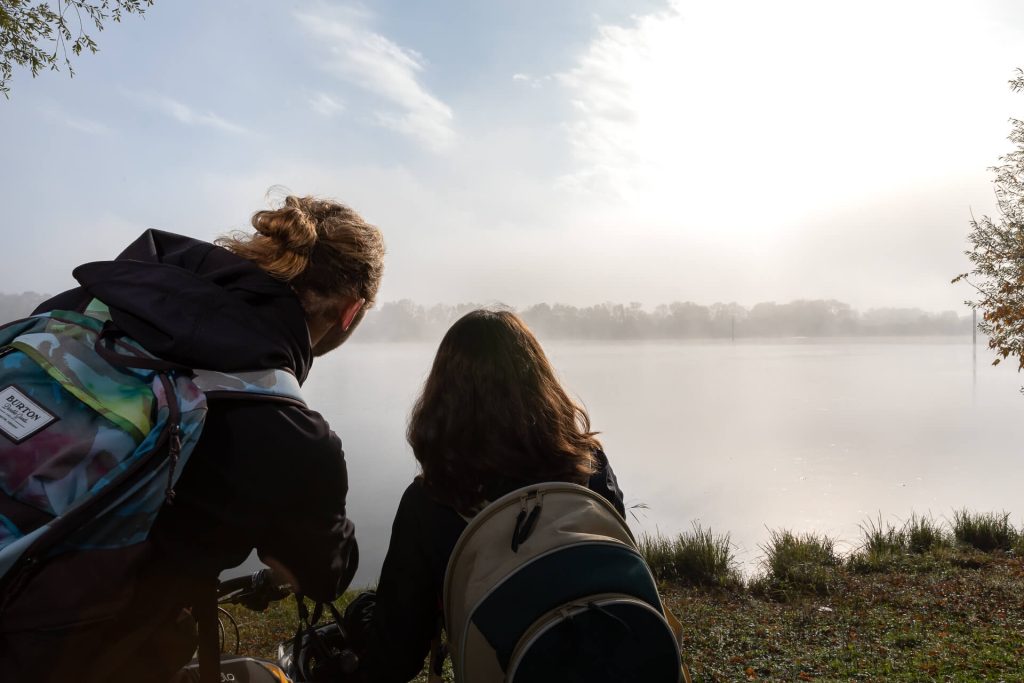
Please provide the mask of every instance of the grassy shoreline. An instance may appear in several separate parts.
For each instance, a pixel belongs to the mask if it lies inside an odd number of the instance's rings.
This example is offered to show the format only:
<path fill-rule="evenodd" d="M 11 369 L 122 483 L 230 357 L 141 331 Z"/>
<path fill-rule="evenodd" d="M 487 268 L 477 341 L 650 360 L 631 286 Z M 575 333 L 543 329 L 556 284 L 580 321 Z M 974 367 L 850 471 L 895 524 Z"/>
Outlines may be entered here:
<path fill-rule="evenodd" d="M 679 616 L 684 628 L 684 654 L 696 681 L 1024 681 L 1024 533 L 1010 525 L 1008 514 L 981 514 L 960 510 L 947 526 L 915 515 L 900 527 L 869 520 L 862 525 L 863 537 L 857 550 L 842 558 L 834 551 L 835 541 L 824 536 L 774 531 L 765 546 L 762 572 L 750 578 L 738 574 L 727 536 L 717 536 L 699 526 L 674 538 L 643 537 L 640 544 L 658 580 L 667 607 Z M 283 601 L 260 615 L 235 607 L 244 653 L 274 658 L 277 643 L 294 635 L 295 602 Z"/>
<path fill-rule="evenodd" d="M 748 589 L 734 590 L 689 586 L 665 586 L 665 601 L 682 619 L 685 631 L 684 648 L 696 681 L 802 681 L 1023 681 L 1024 669 L 1024 559 L 1006 554 L 959 549 L 940 553 L 909 556 L 878 571 L 863 574 L 841 567 L 836 570 L 827 592 L 794 593 L 781 600 Z"/>

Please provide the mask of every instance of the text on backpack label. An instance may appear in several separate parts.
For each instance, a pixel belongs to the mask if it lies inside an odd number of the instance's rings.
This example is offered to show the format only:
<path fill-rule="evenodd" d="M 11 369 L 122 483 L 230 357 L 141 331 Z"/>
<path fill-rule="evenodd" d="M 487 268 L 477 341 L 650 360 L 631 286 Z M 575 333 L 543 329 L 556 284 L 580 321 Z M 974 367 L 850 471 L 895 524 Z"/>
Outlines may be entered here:
<path fill-rule="evenodd" d="M 46 410 L 13 385 L 0 389 L 0 431 L 17 444 L 28 438 L 56 420 L 56 416 Z"/>

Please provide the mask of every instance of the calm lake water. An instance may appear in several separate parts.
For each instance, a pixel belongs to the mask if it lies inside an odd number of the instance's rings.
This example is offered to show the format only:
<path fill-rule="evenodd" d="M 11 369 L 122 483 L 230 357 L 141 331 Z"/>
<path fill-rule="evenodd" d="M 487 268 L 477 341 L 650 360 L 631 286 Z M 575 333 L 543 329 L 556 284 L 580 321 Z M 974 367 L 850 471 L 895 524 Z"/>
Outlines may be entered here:
<path fill-rule="evenodd" d="M 949 519 L 954 508 L 1009 511 L 1018 526 L 1024 512 L 1020 493 L 1024 484 L 1024 396 L 1019 392 L 1024 379 L 1010 365 L 991 367 L 989 351 L 980 345 L 975 379 L 969 339 L 885 340 L 806 340 L 686 343 L 643 343 L 554 342 L 544 345 L 566 387 L 585 404 L 626 496 L 627 505 L 641 505 L 628 520 L 634 531 L 675 534 L 698 522 L 718 533 L 729 533 L 738 559 L 748 571 L 756 568 L 769 529 L 822 532 L 838 537 L 841 550 L 855 546 L 860 536 L 859 525 L 871 517 L 899 523 L 913 511 Z M 432 362 L 435 344 L 361 344 L 355 342 L 318 361 L 304 390 L 309 404 L 323 414 L 344 441 L 350 478 L 349 512 L 356 525 L 362 559 L 355 586 L 375 582 L 387 547 L 392 518 L 401 494 L 418 469 L 403 436 L 408 413 Z"/>

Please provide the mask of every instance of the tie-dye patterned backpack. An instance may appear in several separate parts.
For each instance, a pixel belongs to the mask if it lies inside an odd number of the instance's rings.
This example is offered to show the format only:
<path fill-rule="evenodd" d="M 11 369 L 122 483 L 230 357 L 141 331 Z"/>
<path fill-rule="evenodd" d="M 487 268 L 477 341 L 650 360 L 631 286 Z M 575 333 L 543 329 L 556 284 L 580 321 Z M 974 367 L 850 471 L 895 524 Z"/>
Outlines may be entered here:
<path fill-rule="evenodd" d="M 303 404 L 297 379 L 283 369 L 229 374 L 183 368 L 155 358 L 134 341 L 115 330 L 107 307 L 95 299 L 84 313 L 57 310 L 0 326 L 0 614 L 44 564 L 67 554 L 128 548 L 144 541 L 163 503 L 174 498 L 174 486 L 200 435 L 207 410 L 207 397 L 223 393 L 238 393 Z"/>

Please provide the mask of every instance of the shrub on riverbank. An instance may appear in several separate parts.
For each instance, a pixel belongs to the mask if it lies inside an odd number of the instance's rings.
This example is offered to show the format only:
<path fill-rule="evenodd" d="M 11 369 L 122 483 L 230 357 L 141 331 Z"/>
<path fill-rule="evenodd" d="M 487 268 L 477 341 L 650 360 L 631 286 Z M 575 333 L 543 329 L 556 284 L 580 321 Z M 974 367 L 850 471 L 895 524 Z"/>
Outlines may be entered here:
<path fill-rule="evenodd" d="M 880 514 L 876 520 L 869 519 L 861 525 L 862 539 L 860 547 L 846 559 L 847 566 L 852 572 L 863 573 L 885 571 L 895 567 L 911 565 L 919 568 L 923 564 L 918 562 L 907 563 L 905 556 L 909 554 L 920 555 L 930 551 L 949 547 L 951 543 L 951 535 L 930 516 L 925 517 L 914 513 L 901 525 L 883 521 Z"/>
<path fill-rule="evenodd" d="M 860 525 L 864 539 L 862 546 L 862 551 L 881 555 L 902 553 L 907 549 L 908 541 L 905 526 L 897 527 L 889 522 L 883 522 L 880 513 L 877 520 L 869 519 Z"/>
<path fill-rule="evenodd" d="M 660 581 L 676 581 L 686 585 L 702 586 L 733 587 L 743 585 L 732 554 L 729 535 L 715 536 L 710 528 L 705 529 L 698 523 L 693 523 L 691 531 L 682 533 L 671 540 L 658 534 L 653 535 L 645 534 L 641 537 L 638 545 L 655 578 Z"/>
<path fill-rule="evenodd" d="M 784 601 L 807 594 L 828 595 L 836 584 L 837 572 L 845 570 L 861 574 L 889 571 L 930 571 L 936 562 L 952 562 L 967 567 L 988 561 L 975 552 L 1005 551 L 1024 557 L 1024 532 L 1018 531 L 1010 522 L 1008 513 L 977 513 L 955 509 L 949 530 L 932 517 L 914 513 L 901 525 L 883 520 L 880 515 L 861 524 L 862 539 L 857 549 L 844 558 L 837 553 L 835 539 L 815 533 L 796 534 L 789 530 L 769 530 L 769 541 L 761 547 L 763 571 L 748 580 L 739 575 L 729 544 L 729 535 L 717 536 L 695 523 L 692 531 L 670 539 L 659 534 L 642 536 L 639 546 L 658 581 L 676 581 L 693 586 L 715 586 L 748 591 L 756 595 Z M 954 542 L 963 550 L 954 553 Z"/>
<path fill-rule="evenodd" d="M 880 513 L 877 520 L 868 519 L 861 526 L 863 539 L 859 550 L 848 557 L 846 564 L 850 570 L 861 573 L 884 571 L 896 564 L 908 551 L 908 534 L 906 525 L 896 526 L 889 522 L 883 522 Z"/>
<path fill-rule="evenodd" d="M 953 520 L 952 525 L 955 538 L 959 542 L 986 552 L 994 550 L 1011 550 L 1019 543 L 1021 535 L 1012 525 L 1009 520 L 1010 515 L 1006 512 L 973 513 L 965 509 L 953 511 Z"/>
<path fill-rule="evenodd" d="M 832 590 L 841 561 L 835 550 L 835 541 L 827 536 L 813 533 L 795 534 L 788 530 L 770 530 L 770 540 L 761 548 L 764 554 L 763 562 L 765 573 L 753 579 L 748 586 L 754 594 L 788 601 L 795 595 L 808 593 L 826 595 Z"/>
<path fill-rule="evenodd" d="M 950 546 L 950 539 L 948 533 L 931 516 L 925 517 L 913 513 L 907 521 L 904 528 L 909 552 L 921 554 L 933 549 Z"/>

